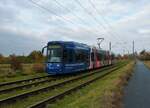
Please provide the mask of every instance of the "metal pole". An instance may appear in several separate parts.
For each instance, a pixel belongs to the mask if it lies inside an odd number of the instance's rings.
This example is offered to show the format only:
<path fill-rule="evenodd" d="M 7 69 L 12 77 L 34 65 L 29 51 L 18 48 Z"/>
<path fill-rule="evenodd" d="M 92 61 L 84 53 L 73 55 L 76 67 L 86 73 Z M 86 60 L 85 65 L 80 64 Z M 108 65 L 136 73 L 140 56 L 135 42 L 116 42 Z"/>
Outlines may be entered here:
<path fill-rule="evenodd" d="M 111 54 L 111 41 L 109 44 L 109 49 Z"/>
<path fill-rule="evenodd" d="M 112 64 L 112 60 L 111 47 L 111 42 L 109 42 L 109 55 L 110 59 L 109 63 Z"/>
<path fill-rule="evenodd" d="M 135 56 L 134 53 L 134 40 L 133 43 L 133 58 Z"/>

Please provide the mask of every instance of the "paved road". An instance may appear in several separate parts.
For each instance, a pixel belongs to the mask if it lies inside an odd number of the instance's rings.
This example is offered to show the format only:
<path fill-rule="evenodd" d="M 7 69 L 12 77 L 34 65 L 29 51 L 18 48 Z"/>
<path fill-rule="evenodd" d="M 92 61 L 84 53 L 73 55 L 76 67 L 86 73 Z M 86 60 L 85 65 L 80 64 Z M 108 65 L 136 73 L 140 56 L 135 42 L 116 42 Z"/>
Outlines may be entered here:
<path fill-rule="evenodd" d="M 142 62 L 138 61 L 135 67 L 135 72 L 133 76 L 129 82 L 128 86 L 125 89 L 124 104 L 124 108 L 150 108 L 150 69 L 147 68 Z"/>

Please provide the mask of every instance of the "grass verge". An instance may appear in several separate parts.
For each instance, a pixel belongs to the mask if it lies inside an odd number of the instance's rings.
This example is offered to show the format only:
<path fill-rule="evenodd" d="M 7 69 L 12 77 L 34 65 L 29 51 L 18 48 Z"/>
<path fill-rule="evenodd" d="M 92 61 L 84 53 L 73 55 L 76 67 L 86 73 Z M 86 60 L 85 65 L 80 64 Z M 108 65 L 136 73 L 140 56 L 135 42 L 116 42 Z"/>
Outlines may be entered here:
<path fill-rule="evenodd" d="M 39 73 L 28 75 L 20 75 L 13 77 L 4 77 L 0 78 L 0 83 L 8 82 L 15 81 L 28 79 L 33 78 L 39 77 L 47 75 L 46 72 L 42 72 L 44 73 Z"/>
<path fill-rule="evenodd" d="M 150 61 L 144 61 L 144 63 L 150 70 Z"/>
<path fill-rule="evenodd" d="M 23 107 L 21 108 L 26 107 L 35 103 L 36 102 L 40 101 L 46 98 L 50 98 L 49 97 L 54 95 L 58 93 L 60 93 L 70 88 L 71 87 L 73 87 L 80 84 L 81 83 L 91 79 L 92 78 L 93 80 L 93 78 L 98 76 L 99 75 L 105 74 L 105 72 L 107 73 L 107 71 L 106 71 L 104 72 L 103 72 L 92 75 L 92 77 L 88 77 L 81 79 L 77 81 L 71 82 L 73 83 L 66 84 L 61 87 L 56 88 L 53 90 L 45 92 L 40 92 L 42 93 L 35 95 L 37 96 L 32 96 L 28 98 L 18 101 L 17 103 L 13 105 L 8 105 L 4 107 L 8 108 L 12 107 L 10 108 L 15 108 L 17 106 L 21 106 Z"/>
<path fill-rule="evenodd" d="M 21 64 L 23 65 L 22 70 L 18 70 L 16 71 L 12 70 L 10 64 L 0 64 L 0 83 L 4 82 L 8 82 L 12 81 L 21 80 L 25 79 L 32 78 L 40 76 L 43 76 L 47 74 L 42 70 L 41 71 L 41 67 L 42 69 L 41 64 Z"/>
<path fill-rule="evenodd" d="M 88 86 L 87 86 L 83 89 L 65 97 L 63 100 L 59 100 L 56 104 L 49 104 L 50 108 L 117 108 L 122 107 L 121 101 L 123 94 L 123 88 L 126 83 L 127 85 L 127 82 L 132 74 L 133 66 L 134 66 L 134 62 L 130 62 L 130 63 L 122 68 L 97 81 L 93 83 Z"/>

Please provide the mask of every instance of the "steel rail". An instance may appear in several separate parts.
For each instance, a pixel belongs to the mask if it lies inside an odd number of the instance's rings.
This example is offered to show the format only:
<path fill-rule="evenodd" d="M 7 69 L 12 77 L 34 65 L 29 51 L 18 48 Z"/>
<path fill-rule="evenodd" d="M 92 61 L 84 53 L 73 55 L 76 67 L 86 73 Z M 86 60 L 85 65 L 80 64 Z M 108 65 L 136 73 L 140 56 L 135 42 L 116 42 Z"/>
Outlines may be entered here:
<path fill-rule="evenodd" d="M 16 95 L 17 96 L 12 96 L 5 99 L 0 100 L 0 106 L 10 104 L 17 101 L 17 100 L 26 98 L 30 96 L 36 95 L 40 93 L 45 91 L 49 91 L 57 87 L 60 87 L 66 84 L 77 80 L 80 79 L 90 76 L 96 73 L 111 69 L 112 69 L 112 67 L 116 67 L 117 66 L 112 66 L 110 67 L 108 67 L 96 70 L 94 72 L 90 72 L 82 75 L 80 76 L 75 77 L 71 79 L 63 81 L 64 82 L 58 82 L 60 83 L 49 85 L 51 86 L 44 87 L 39 89 L 24 93 Z"/>
<path fill-rule="evenodd" d="M 46 75 L 44 76 L 32 78 L 21 80 L 14 81 L 8 82 L 0 83 L 0 87 L 5 86 L 9 86 L 15 84 L 17 84 L 25 82 L 30 82 L 34 81 L 45 78 L 51 77 L 51 75 Z M 103 66 L 105 67 L 101 67 L 104 68 L 109 66 L 105 66 Z M 82 74 L 80 71 L 78 74 Z M 112 65 L 108 65 L 110 66 Z M 76 75 L 75 73 L 74 75 Z M 93 68 L 93 70 L 94 70 L 94 69 Z"/>
<path fill-rule="evenodd" d="M 70 94 L 75 91 L 82 88 L 83 87 L 84 87 L 95 81 L 104 77 L 117 70 L 123 66 L 120 66 L 115 68 L 111 70 L 110 70 L 106 73 L 102 75 L 97 76 L 97 77 L 83 83 L 78 85 L 78 86 L 73 87 L 65 91 L 54 96 L 49 97 L 49 98 L 36 103 L 28 107 L 29 108 L 45 108 L 47 104 L 49 104 L 55 102 L 60 99 L 69 94 Z"/>
<path fill-rule="evenodd" d="M 45 78 L 50 77 L 50 75 L 46 75 L 46 76 L 37 77 L 28 79 L 21 80 L 9 82 L 0 83 L 0 87 L 13 84 L 17 84 L 25 82 L 29 82 L 34 81 L 38 79 L 38 80 L 41 79 Z"/>
<path fill-rule="evenodd" d="M 26 89 L 27 89 L 33 86 L 34 84 L 34 87 L 44 83 L 53 81 L 58 80 L 56 78 L 52 78 L 50 79 L 43 80 L 41 81 L 35 82 L 28 84 L 20 85 L 13 87 L 0 90 L 0 94 L 7 93 L 11 92 L 15 90 L 16 91 L 17 90 L 21 90 L 25 88 Z"/>
<path fill-rule="evenodd" d="M 7 93 L 11 92 L 15 90 L 16 91 L 17 90 L 21 90 L 25 88 L 26 89 L 31 88 L 29 87 L 35 86 L 33 87 L 40 85 L 42 83 L 51 82 L 52 81 L 56 81 L 57 79 L 66 78 L 64 77 L 53 77 L 50 79 L 48 79 L 40 81 L 34 82 L 27 84 L 20 85 L 11 87 L 4 89 L 0 89 L 0 94 Z M 80 76 L 82 74 L 85 74 L 85 72 L 83 73 L 79 73 Z M 78 73 L 77 75 L 76 73 L 75 75 L 74 73 L 74 76 L 78 75 Z M 70 77 L 71 77 L 71 75 L 67 76 Z"/>

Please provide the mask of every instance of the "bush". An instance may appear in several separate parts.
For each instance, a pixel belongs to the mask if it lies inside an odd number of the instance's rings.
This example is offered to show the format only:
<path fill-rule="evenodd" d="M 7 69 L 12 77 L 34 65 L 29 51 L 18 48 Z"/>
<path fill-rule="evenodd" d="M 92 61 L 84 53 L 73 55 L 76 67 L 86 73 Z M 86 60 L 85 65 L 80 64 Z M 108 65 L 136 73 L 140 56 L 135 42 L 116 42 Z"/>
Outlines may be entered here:
<path fill-rule="evenodd" d="M 41 52 L 39 51 L 32 51 L 29 55 L 28 57 L 31 61 L 35 63 L 39 63 L 43 61 L 44 58 Z"/>
<path fill-rule="evenodd" d="M 11 55 L 10 57 L 11 65 L 11 69 L 14 71 L 18 70 L 22 70 L 22 66 L 21 62 L 17 59 L 15 55 Z"/>
<path fill-rule="evenodd" d="M 44 65 L 41 63 L 37 63 L 33 64 L 33 71 L 38 72 L 43 72 L 44 70 Z"/>
<path fill-rule="evenodd" d="M 25 64 L 23 65 L 23 69 L 22 74 L 24 75 L 28 75 L 36 73 L 33 71 L 33 64 Z"/>
<path fill-rule="evenodd" d="M 11 70 L 7 73 L 6 77 L 10 77 L 8 78 L 12 77 L 15 77 L 16 76 L 16 72 L 15 72 Z"/>

